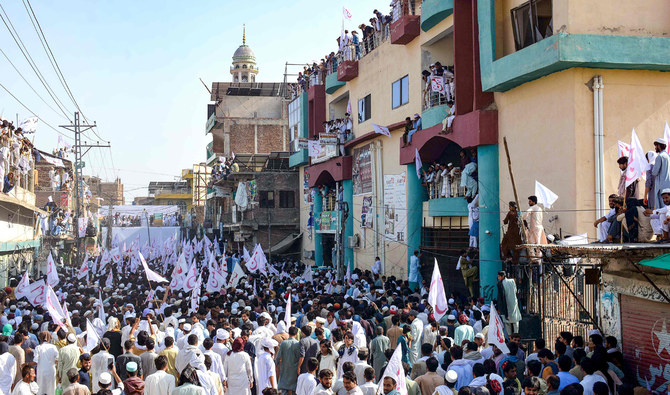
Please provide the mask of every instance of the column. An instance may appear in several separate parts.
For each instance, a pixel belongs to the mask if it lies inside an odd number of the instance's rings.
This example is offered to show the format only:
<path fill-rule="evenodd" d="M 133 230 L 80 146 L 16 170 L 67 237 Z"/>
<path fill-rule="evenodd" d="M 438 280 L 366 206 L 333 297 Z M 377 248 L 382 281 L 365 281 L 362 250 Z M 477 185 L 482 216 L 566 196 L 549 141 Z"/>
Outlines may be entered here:
<path fill-rule="evenodd" d="M 477 147 L 479 183 L 479 205 L 480 209 L 479 222 L 480 291 L 481 295 L 489 302 L 497 296 L 497 272 L 501 269 L 500 254 L 500 220 L 499 187 L 498 145 L 484 145 Z"/>
<path fill-rule="evenodd" d="M 415 250 L 419 250 L 421 243 L 421 233 L 423 213 L 423 202 L 428 199 L 427 191 L 421 184 L 420 180 L 416 177 L 416 165 L 413 163 L 407 165 L 406 175 L 407 181 L 407 227 L 406 231 L 407 239 L 407 271 L 409 277 L 410 259 L 413 255 Z M 420 283 L 410 282 L 410 287 L 414 288 L 420 285 Z"/>
<path fill-rule="evenodd" d="M 353 184 L 351 179 L 342 181 L 343 191 L 343 200 L 348 204 L 349 212 L 347 220 L 343 225 L 345 226 L 344 235 L 344 273 L 346 273 L 347 265 L 351 265 L 352 273 L 356 265 L 354 258 L 353 249 L 348 247 L 348 238 L 353 235 L 353 227 L 354 223 L 353 218 Z"/>
<path fill-rule="evenodd" d="M 315 266 L 323 266 L 323 254 L 322 235 L 318 233 L 318 229 L 316 225 L 320 220 L 322 210 L 323 206 L 323 196 L 318 188 L 313 188 L 314 192 L 314 219 L 315 223 L 314 242 L 314 254 Z"/>

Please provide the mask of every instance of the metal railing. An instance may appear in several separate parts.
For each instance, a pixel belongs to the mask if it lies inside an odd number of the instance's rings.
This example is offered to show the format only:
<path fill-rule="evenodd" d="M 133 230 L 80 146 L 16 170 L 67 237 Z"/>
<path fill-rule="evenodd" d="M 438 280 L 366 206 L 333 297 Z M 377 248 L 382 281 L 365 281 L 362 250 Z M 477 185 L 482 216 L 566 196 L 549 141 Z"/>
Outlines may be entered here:
<path fill-rule="evenodd" d="M 8 129 L 0 129 L 0 167 L 3 171 L 1 175 L 0 185 L 4 186 L 4 177 L 7 176 L 9 181 L 18 186 L 31 192 L 34 192 L 34 175 L 35 163 L 32 151 L 32 146 L 26 143 L 16 135 L 11 135 Z"/>
<path fill-rule="evenodd" d="M 460 186 L 461 182 L 461 175 L 458 170 L 453 176 L 441 176 L 439 180 L 435 181 L 436 180 L 427 181 L 426 185 L 428 192 L 429 199 L 449 198 L 456 197 L 465 197 L 466 188 Z M 437 171 L 433 174 L 437 176 Z"/>
<path fill-rule="evenodd" d="M 542 337 L 548 340 L 557 338 L 561 331 L 568 331 L 575 335 L 580 335 L 587 339 L 587 331 L 599 325 L 598 318 L 599 289 L 597 284 L 587 284 L 585 272 L 590 269 L 597 269 L 596 265 L 579 263 L 576 258 L 562 257 L 552 258 L 544 258 L 542 263 L 508 263 L 506 268 L 508 276 L 515 279 L 517 286 L 517 297 L 521 314 L 527 317 L 537 317 L 542 327 Z"/>
<path fill-rule="evenodd" d="M 427 78 L 425 82 L 425 85 L 422 91 L 422 96 L 423 110 L 442 105 L 447 105 L 451 106 L 455 104 L 455 86 L 453 73 L 445 71 L 445 75 L 443 75 L 442 84 L 437 85 L 444 88 L 441 90 L 433 90 L 433 85 L 431 81 L 432 75 Z"/>

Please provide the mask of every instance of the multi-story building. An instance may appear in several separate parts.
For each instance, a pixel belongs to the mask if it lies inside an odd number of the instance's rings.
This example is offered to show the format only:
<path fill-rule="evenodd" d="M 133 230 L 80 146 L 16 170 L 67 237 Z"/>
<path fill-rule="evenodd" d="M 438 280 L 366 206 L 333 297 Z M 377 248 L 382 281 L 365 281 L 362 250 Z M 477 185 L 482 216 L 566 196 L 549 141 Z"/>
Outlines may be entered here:
<path fill-rule="evenodd" d="M 618 190 L 617 140 L 629 143 L 634 128 L 646 152 L 654 149 L 652 142 L 663 135 L 664 121 L 670 121 L 670 74 L 668 6 L 663 0 L 613 6 L 608 1 L 464 1 L 424 0 L 418 10 L 406 10 L 380 31 L 374 32 L 372 42 L 362 41 L 358 49 L 338 54 L 336 66 L 327 65 L 325 78 L 309 78 L 288 108 L 292 143 L 298 139 L 317 140 L 324 131 L 322 122 L 342 118 L 351 107 L 353 137 L 344 144 L 344 156 L 332 144 L 322 144 L 313 157 L 293 143 L 290 165 L 300 169 L 301 225 L 307 235 L 302 241 L 306 256 L 317 265 L 330 265 L 333 260 L 367 270 L 379 255 L 385 274 L 407 278 L 410 255 L 422 251 L 423 279 L 429 278 L 436 257 L 448 292 L 467 295 L 461 272 L 455 269 L 459 250 L 468 248 L 468 203 L 459 184 L 446 192 L 421 183 L 415 166 L 417 153 L 424 167 L 436 163 L 463 168 L 467 162 L 475 162 L 479 212 L 478 242 L 479 294 L 490 300 L 496 295 L 496 272 L 503 267 L 499 245 L 505 228 L 501 224 L 509 202 L 517 200 L 522 211 L 528 208 L 526 196 L 534 195 L 536 180 L 560 196 L 544 216 L 545 231 L 558 237 L 586 233 L 591 242 L 597 237 L 593 222 L 608 210 L 606 197 Z M 588 328 L 610 325 L 611 333 L 621 333 L 611 316 L 624 317 L 633 296 L 649 311 L 658 311 L 659 293 L 624 259 L 639 260 L 665 250 L 627 246 L 636 251 L 634 256 L 619 252 L 621 247 L 611 247 L 611 255 L 592 253 L 600 261 L 559 261 L 571 269 L 542 271 L 528 277 L 529 266 L 516 271 L 524 314 L 536 314 L 535 325 L 524 325 L 524 329 L 544 327 L 547 339 L 563 327 L 585 335 Z M 453 72 L 454 96 L 435 94 L 430 65 L 439 62 Z M 402 138 L 406 116 L 414 120 L 414 114 L 421 115 L 422 127 L 404 148 Z M 657 272 L 648 275 L 668 295 L 668 280 Z M 387 128 L 391 137 L 379 133 L 375 124 Z M 586 254 L 587 249 L 575 249 L 570 258 Z M 602 305 L 599 295 L 617 297 Z M 606 257 L 621 261 L 608 267 Z M 545 289 L 544 284 L 554 284 L 553 290 Z"/>
<path fill-rule="evenodd" d="M 285 82 L 255 82 L 259 70 L 254 53 L 243 35 L 243 44 L 235 51 L 230 71 L 234 82 L 213 82 L 211 89 L 211 101 L 215 103 L 208 105 L 206 133 L 212 133 L 212 141 L 207 147 L 207 166 L 214 167 L 218 163 L 233 162 L 238 170 L 223 178 L 219 175 L 213 175 L 208 187 L 205 209 L 205 229 L 225 240 L 236 250 L 245 242 L 262 244 L 266 250 L 276 245 L 286 245 L 299 236 L 297 203 L 295 202 L 298 182 L 297 173 L 288 169 L 288 100 Z M 242 210 L 233 202 L 239 183 L 249 186 L 257 185 L 258 189 L 250 196 L 250 204 L 246 210 Z M 272 209 L 277 209 L 274 215 L 267 216 Z"/>

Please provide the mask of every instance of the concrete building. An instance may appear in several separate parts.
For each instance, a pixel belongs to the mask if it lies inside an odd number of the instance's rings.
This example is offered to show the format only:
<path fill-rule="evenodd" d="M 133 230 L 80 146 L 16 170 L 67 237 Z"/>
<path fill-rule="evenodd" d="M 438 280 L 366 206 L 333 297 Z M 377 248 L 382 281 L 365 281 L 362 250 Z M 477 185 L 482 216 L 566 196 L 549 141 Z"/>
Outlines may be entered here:
<path fill-rule="evenodd" d="M 212 135 L 212 141 L 206 148 L 206 166 L 213 167 L 224 160 L 234 161 L 238 170 L 224 179 L 213 177 L 208 186 L 205 208 L 205 230 L 229 242 L 235 250 L 245 242 L 253 249 L 253 243 L 261 243 L 266 250 L 282 241 L 299 235 L 297 203 L 295 203 L 298 182 L 297 173 L 288 169 L 288 101 L 285 83 L 255 82 L 259 71 L 253 50 L 246 44 L 246 37 L 244 33 L 242 45 L 234 52 L 231 68 L 232 82 L 213 82 L 211 89 L 211 100 L 213 104 L 208 105 L 208 118 L 205 132 Z M 250 195 L 250 207 L 242 213 L 234 203 L 234 199 L 239 183 L 247 185 L 258 185 L 258 194 Z M 267 212 L 273 208 L 280 208 L 272 218 L 267 218 Z"/>
<path fill-rule="evenodd" d="M 374 44 L 360 46 L 360 57 L 338 58 L 338 66 L 321 81 L 312 81 L 289 105 L 289 129 L 293 132 L 291 166 L 300 169 L 301 219 L 305 257 L 319 266 L 331 264 L 338 230 L 342 230 L 342 263 L 369 270 L 377 255 L 382 259 L 383 273 L 407 279 L 409 258 L 416 249 L 422 251 L 423 279 L 430 278 L 433 259 L 437 257 L 447 292 L 466 293 L 461 272 L 455 269 L 459 249 L 468 247 L 468 207 L 459 190 L 451 197 L 437 196 L 417 178 L 415 159 L 417 151 L 425 168 L 432 162 L 462 164 L 458 153 L 463 149 L 477 161 L 479 205 L 478 292 L 488 300 L 496 297 L 496 272 L 501 269 L 500 241 L 508 202 L 515 200 L 503 139 L 507 140 L 521 210 L 527 209 L 527 196 L 535 194 L 535 181 L 539 181 L 560 196 L 558 200 L 544 215 L 545 232 L 565 236 L 586 233 L 592 242 L 597 235 L 592 222 L 607 210 L 606 196 L 618 191 L 617 140 L 629 142 L 634 128 L 646 152 L 653 149 L 653 140 L 663 136 L 664 121 L 670 121 L 670 67 L 669 10 L 667 2 L 657 1 L 613 7 L 610 1 L 458 1 L 424 0 L 418 15 L 401 15 Z M 560 261 L 560 265 L 572 265 L 570 269 L 537 274 L 534 280 L 515 271 L 526 313 L 537 312 L 532 325 L 524 325 L 524 331 L 544 326 L 546 339 L 563 327 L 583 335 L 595 324 L 583 318 L 588 310 L 601 326 L 603 296 L 626 299 L 630 296 L 656 302 L 661 298 L 651 285 L 618 287 L 635 268 L 589 262 Z M 352 108 L 353 138 L 345 142 L 345 156 L 323 143 L 318 156 L 310 157 L 307 149 L 293 149 L 298 138 L 316 140 L 323 131 L 322 121 L 342 118 L 347 108 Z M 454 66 L 455 108 L 424 92 L 426 85 L 421 73 L 438 60 L 444 66 Z M 413 135 L 411 146 L 402 147 L 404 119 L 416 113 L 422 116 L 422 130 Z M 549 303 L 530 305 L 540 290 L 553 301 L 559 293 L 567 305 L 564 311 L 547 311 Z M 346 217 L 337 206 L 339 188 L 350 213 Z M 388 127 L 391 137 L 376 133 L 372 124 Z M 444 127 L 450 111 L 454 111 L 451 127 Z M 587 282 L 586 268 L 599 275 Z M 556 293 L 547 292 L 543 284 L 554 284 Z M 584 307 L 575 302 L 587 290 L 592 293 L 581 297 Z"/>

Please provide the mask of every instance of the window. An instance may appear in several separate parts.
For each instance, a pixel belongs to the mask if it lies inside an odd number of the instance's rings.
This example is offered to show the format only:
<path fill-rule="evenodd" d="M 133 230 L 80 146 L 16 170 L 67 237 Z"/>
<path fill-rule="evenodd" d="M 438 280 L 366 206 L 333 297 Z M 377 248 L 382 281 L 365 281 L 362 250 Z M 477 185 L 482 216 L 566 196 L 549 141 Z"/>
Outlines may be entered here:
<path fill-rule="evenodd" d="M 408 81 L 408 77 L 407 75 L 392 83 L 392 108 L 394 109 L 408 103 L 409 98 Z"/>
<path fill-rule="evenodd" d="M 259 191 L 259 207 L 262 208 L 274 208 L 274 192 L 272 191 Z"/>
<path fill-rule="evenodd" d="M 368 95 L 358 101 L 358 123 L 362 123 L 371 118 L 371 95 Z"/>
<path fill-rule="evenodd" d="M 239 69 L 240 66 L 239 65 L 235 65 L 235 69 Z"/>
<path fill-rule="evenodd" d="M 295 195 L 294 191 L 290 190 L 288 191 L 279 191 L 279 196 L 280 200 L 279 205 L 280 208 L 294 208 L 295 206 Z"/>
<path fill-rule="evenodd" d="M 289 135 L 291 151 L 296 153 L 298 150 L 298 144 L 299 140 L 301 131 L 301 100 L 302 99 L 298 98 L 289 103 L 288 109 L 289 111 L 288 117 Z"/>
<path fill-rule="evenodd" d="M 552 0 L 531 0 L 511 10 L 511 19 L 515 42 L 516 51 L 531 45 L 553 34 L 552 7 Z"/>
<path fill-rule="evenodd" d="M 247 67 L 246 63 L 245 65 L 242 66 L 243 69 L 246 69 Z"/>

